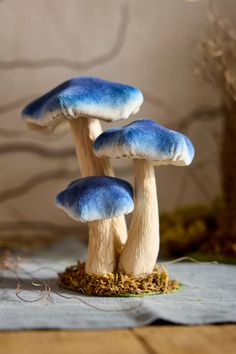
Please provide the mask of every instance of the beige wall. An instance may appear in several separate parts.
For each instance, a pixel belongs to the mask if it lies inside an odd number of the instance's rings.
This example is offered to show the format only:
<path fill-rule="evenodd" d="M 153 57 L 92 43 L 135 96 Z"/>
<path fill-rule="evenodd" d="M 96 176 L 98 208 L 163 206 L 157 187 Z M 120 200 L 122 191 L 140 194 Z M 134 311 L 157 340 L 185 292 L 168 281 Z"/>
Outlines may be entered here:
<path fill-rule="evenodd" d="M 137 117 L 150 117 L 166 125 L 174 127 L 179 119 L 197 106 L 204 104 L 218 104 L 217 93 L 210 87 L 201 84 L 194 78 L 191 57 L 194 47 L 193 43 L 201 34 L 206 23 L 206 14 L 203 6 L 196 4 L 188 4 L 179 0 L 130 0 L 122 1 L 100 0 L 20 0 L 6 0 L 0 2 L 0 127 L 9 131 L 0 131 L 0 147 L 31 142 L 54 149 L 72 146 L 71 134 L 42 137 L 34 132 L 28 132 L 20 119 L 20 108 L 29 100 L 28 96 L 36 96 L 70 77 L 82 75 L 93 75 L 138 86 L 144 92 L 145 102 Z M 204 202 L 213 197 L 218 189 L 217 153 L 220 130 L 217 124 L 196 123 L 188 132 L 196 147 L 196 158 L 192 167 L 186 168 L 163 167 L 157 170 L 157 181 L 160 203 L 162 210 L 193 202 Z M 39 185 L 18 198 L 6 200 L 0 204 L 0 220 L 26 219 L 49 220 L 58 222 L 69 221 L 66 215 L 56 209 L 53 204 L 54 195 L 73 177 L 66 177 Z M 1 154 L 0 191 L 5 191 L 21 184 L 29 178 L 45 171 L 51 171 L 61 168 L 76 168 L 76 158 L 58 159 L 47 159 L 33 154 Z M 40 67 L 44 58 L 63 58 L 77 62 L 77 68 L 70 67 L 70 62 L 63 66 Z M 118 175 L 132 181 L 132 171 L 130 162 L 126 160 L 118 170 Z M 30 59 L 36 66 L 35 68 L 25 67 L 10 61 L 19 59 Z M 224 1 L 223 11 L 235 14 L 236 6 L 233 1 Z M 117 33 L 121 35 L 116 46 Z M 197 168 L 203 161 L 205 166 Z M 11 108 L 11 102 L 17 103 Z"/>

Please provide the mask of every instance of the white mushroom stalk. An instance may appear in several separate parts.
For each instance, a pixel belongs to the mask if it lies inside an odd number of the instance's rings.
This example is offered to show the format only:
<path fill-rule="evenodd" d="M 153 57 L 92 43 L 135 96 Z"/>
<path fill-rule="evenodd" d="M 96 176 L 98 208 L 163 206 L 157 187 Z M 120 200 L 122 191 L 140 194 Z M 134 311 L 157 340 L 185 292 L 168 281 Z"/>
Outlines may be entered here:
<path fill-rule="evenodd" d="M 76 148 L 76 152 L 79 163 L 81 174 L 83 177 L 88 176 L 109 176 L 114 177 L 115 175 L 112 167 L 110 162 L 108 158 L 100 159 L 96 157 L 93 151 L 93 146 L 94 142 L 98 136 L 102 133 L 102 128 L 100 122 L 96 119 L 84 117 L 80 117 L 79 119 L 70 120 L 71 128 L 75 143 Z M 115 247 L 117 254 L 119 254 L 123 248 L 127 240 L 127 228 L 125 219 L 123 215 L 113 219 L 111 224 L 113 230 Z M 105 234 L 107 232 L 107 228 L 105 226 L 104 230 Z M 92 230 L 90 233 L 93 234 Z M 90 223 L 88 226 L 90 227 Z"/>
<path fill-rule="evenodd" d="M 94 142 L 98 135 L 102 133 L 101 126 L 99 120 L 101 120 L 109 122 L 128 118 L 130 114 L 136 113 L 143 102 L 143 95 L 139 90 L 133 87 L 96 78 L 90 77 L 80 77 L 66 81 L 43 96 L 37 99 L 24 108 L 22 114 L 23 118 L 31 128 L 38 125 L 40 131 L 43 127 L 48 130 L 52 129 L 66 119 L 70 121 L 70 123 L 76 147 L 76 151 L 81 171 L 82 176 L 99 175 L 105 175 L 114 176 L 114 172 L 108 159 L 99 159 L 95 157 L 92 148 Z M 127 231 L 125 219 L 122 215 L 112 221 L 116 249 L 119 254 L 127 239 Z"/>
<path fill-rule="evenodd" d="M 140 159 L 134 159 L 133 163 L 134 169 L 134 179 L 135 183 L 134 190 L 134 201 L 135 207 L 133 212 L 128 236 L 128 240 L 121 254 L 118 267 L 127 274 L 141 275 L 152 273 L 159 251 L 159 245 L 160 241 L 159 230 L 159 217 L 157 197 L 155 173 L 152 162 Z"/>
<path fill-rule="evenodd" d="M 112 219 L 103 220 L 91 221 L 88 223 L 89 227 L 89 240 L 87 258 L 85 264 L 85 272 L 89 274 L 102 274 L 111 273 L 115 271 L 116 265 L 116 254 L 114 244 L 114 239 L 112 223 Z"/>
<path fill-rule="evenodd" d="M 160 239 L 159 232 L 159 219 L 156 188 L 156 182 L 153 164 L 158 165 L 166 165 L 171 164 L 179 166 L 184 166 L 190 164 L 194 156 L 194 149 L 191 142 L 186 136 L 174 131 L 168 129 L 149 119 L 142 119 L 125 126 L 114 129 L 109 129 L 101 134 L 96 140 L 94 146 L 94 150 L 96 155 L 103 158 L 105 157 L 116 158 L 126 157 L 134 159 L 135 199 L 135 209 L 132 215 L 130 228 L 127 242 L 121 253 L 119 261 L 119 268 L 128 274 L 132 273 L 136 276 L 152 273 L 158 256 Z"/>
<path fill-rule="evenodd" d="M 57 207 L 62 209 L 72 218 L 78 221 L 87 222 L 89 226 L 89 241 L 87 259 L 85 263 L 85 272 L 89 274 L 104 274 L 114 272 L 117 266 L 117 260 L 114 242 L 114 236 L 112 224 L 113 218 L 129 213 L 134 209 L 132 188 L 129 183 L 123 180 L 112 177 L 104 176 L 91 176 L 74 181 L 64 190 L 57 195 L 56 200 Z"/>
<path fill-rule="evenodd" d="M 97 119 L 82 117 L 78 119 L 74 119 L 70 120 L 71 129 L 74 139 L 76 150 L 77 157 L 78 159 L 82 177 L 96 175 L 105 175 L 114 176 L 113 169 L 108 158 L 100 159 L 96 157 L 93 151 L 93 144 L 96 139 L 102 132 L 102 128 L 100 123 Z"/>

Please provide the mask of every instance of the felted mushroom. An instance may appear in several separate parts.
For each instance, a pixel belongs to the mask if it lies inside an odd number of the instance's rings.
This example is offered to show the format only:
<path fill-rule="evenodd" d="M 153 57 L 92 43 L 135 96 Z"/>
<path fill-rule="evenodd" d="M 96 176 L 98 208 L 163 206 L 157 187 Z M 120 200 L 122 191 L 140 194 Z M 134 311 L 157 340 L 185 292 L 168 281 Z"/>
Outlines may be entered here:
<path fill-rule="evenodd" d="M 56 198 L 56 204 L 58 208 L 62 208 L 70 217 L 78 221 L 84 222 L 88 222 L 89 226 L 89 242 L 87 258 L 85 265 L 85 273 L 89 273 L 103 274 L 113 272 L 116 267 L 116 255 L 114 245 L 114 236 L 112 226 L 112 218 L 130 213 L 134 209 L 133 198 L 133 191 L 131 185 L 127 182 L 121 179 L 105 176 L 92 176 L 76 180 L 69 184 L 67 188 L 58 194 Z"/>
<path fill-rule="evenodd" d="M 74 138 L 77 156 L 79 163 L 82 176 L 99 175 L 106 175 L 115 176 L 112 167 L 108 159 L 99 159 L 94 155 L 92 147 L 95 139 L 103 132 L 99 120 L 108 122 L 126 119 L 132 114 L 138 111 L 143 101 L 143 96 L 140 90 L 134 87 L 127 85 L 104 80 L 93 77 L 77 77 L 63 83 L 47 93 L 32 102 L 25 107 L 22 112 L 22 117 L 26 121 L 30 128 L 36 128 L 48 130 L 53 130 L 59 124 L 67 120 L 69 121 Z M 119 253 L 127 239 L 127 230 L 124 217 L 113 218 L 113 229 L 115 234 L 116 246 Z"/>
<path fill-rule="evenodd" d="M 192 143 L 186 136 L 182 134 L 164 127 L 154 121 L 147 119 L 143 119 L 134 122 L 126 126 L 108 129 L 97 138 L 94 144 L 94 152 L 98 157 L 121 158 L 125 157 L 129 158 L 133 158 L 135 187 L 135 208 L 132 215 L 130 228 L 128 236 L 128 240 L 120 256 L 119 264 L 119 268 L 129 274 L 132 273 L 136 276 L 143 274 L 148 274 L 152 272 L 159 252 L 159 221 L 156 184 L 154 166 L 167 165 L 185 166 L 190 164 L 194 156 L 194 149 Z"/>

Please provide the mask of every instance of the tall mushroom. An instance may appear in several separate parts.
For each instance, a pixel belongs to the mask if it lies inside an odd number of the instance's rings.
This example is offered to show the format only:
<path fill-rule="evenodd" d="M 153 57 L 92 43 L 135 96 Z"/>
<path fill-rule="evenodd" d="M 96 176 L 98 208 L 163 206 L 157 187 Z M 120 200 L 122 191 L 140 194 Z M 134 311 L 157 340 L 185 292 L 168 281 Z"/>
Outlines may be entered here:
<path fill-rule="evenodd" d="M 103 176 L 92 176 L 83 178 L 70 183 L 66 189 L 58 194 L 56 198 L 56 203 L 57 207 L 61 208 L 72 218 L 78 221 L 89 223 L 89 240 L 88 253 L 85 268 L 86 273 L 104 274 L 115 271 L 116 265 L 116 257 L 114 245 L 114 236 L 111 222 L 114 217 L 130 213 L 133 209 L 133 193 L 131 185 L 127 182 L 118 178 Z"/>
<path fill-rule="evenodd" d="M 69 120 L 76 147 L 76 151 L 81 171 L 82 176 L 99 175 L 106 175 L 115 176 L 112 167 L 108 159 L 97 159 L 93 152 L 93 144 L 98 135 L 102 134 L 102 129 L 99 120 L 108 122 L 126 119 L 132 114 L 138 111 L 143 101 L 143 96 L 140 90 L 134 87 L 118 83 L 103 80 L 98 78 L 90 77 L 78 77 L 67 81 L 27 105 L 22 112 L 22 117 L 26 121 L 30 128 L 38 128 L 41 132 L 45 127 L 45 130 L 52 130 L 60 123 Z M 127 230 L 124 217 L 113 218 L 113 230 L 115 235 L 116 247 L 118 252 L 121 250 L 127 239 Z"/>
<path fill-rule="evenodd" d="M 159 252 L 159 222 L 155 175 L 154 166 L 173 164 L 177 166 L 185 166 L 190 164 L 194 156 L 194 149 L 192 144 L 188 138 L 184 135 L 164 127 L 154 121 L 147 119 L 143 119 L 134 122 L 126 126 L 108 129 L 97 138 L 94 144 L 94 151 L 97 156 L 101 157 L 120 158 L 124 157 L 133 158 L 135 186 L 135 208 L 132 215 L 130 228 L 128 236 L 128 240 L 120 256 L 119 265 L 120 269 L 128 273 L 132 273 L 136 276 L 143 274 L 148 274 L 152 272 Z"/>

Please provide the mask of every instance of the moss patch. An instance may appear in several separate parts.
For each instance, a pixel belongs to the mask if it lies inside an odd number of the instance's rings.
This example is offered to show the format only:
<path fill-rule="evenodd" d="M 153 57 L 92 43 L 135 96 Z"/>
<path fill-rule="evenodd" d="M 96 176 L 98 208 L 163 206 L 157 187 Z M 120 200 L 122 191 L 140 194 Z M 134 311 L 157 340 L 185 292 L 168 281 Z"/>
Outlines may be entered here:
<path fill-rule="evenodd" d="M 211 256 L 215 256 L 236 257 L 236 235 L 227 235 L 222 229 L 220 220 L 225 207 L 221 198 L 217 198 L 210 206 L 196 205 L 178 209 L 172 212 L 166 213 L 161 215 L 160 220 L 161 245 L 160 248 L 162 257 L 178 257 L 191 254 L 194 252 L 198 252 L 200 254 L 207 254 Z"/>
<path fill-rule="evenodd" d="M 151 274 L 145 277 L 135 278 L 132 274 L 128 275 L 121 272 L 110 273 L 102 275 L 90 274 L 85 274 L 85 264 L 78 262 L 78 264 L 67 268 L 64 272 L 59 274 L 60 286 L 69 289 L 74 290 L 85 295 L 102 296 L 140 296 L 161 293 L 167 293 L 180 288 L 180 284 L 176 281 L 169 278 L 168 271 L 162 266 L 157 266 Z"/>

